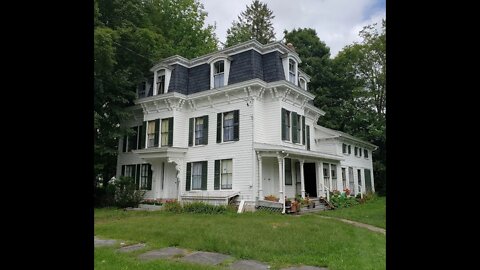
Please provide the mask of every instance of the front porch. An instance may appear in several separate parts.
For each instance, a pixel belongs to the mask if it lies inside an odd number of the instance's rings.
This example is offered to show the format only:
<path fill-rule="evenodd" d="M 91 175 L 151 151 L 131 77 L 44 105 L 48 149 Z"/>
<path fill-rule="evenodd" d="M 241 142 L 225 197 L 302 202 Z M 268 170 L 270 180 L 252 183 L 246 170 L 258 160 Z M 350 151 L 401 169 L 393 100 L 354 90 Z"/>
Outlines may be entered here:
<path fill-rule="evenodd" d="M 281 206 L 282 213 L 286 213 L 285 198 L 292 200 L 299 195 L 303 198 L 324 198 L 329 201 L 329 192 L 331 191 L 344 189 L 342 181 L 337 181 L 338 176 L 342 174 L 340 163 L 341 157 L 334 155 L 324 154 L 303 150 L 296 150 L 268 149 L 256 147 L 257 167 L 257 205 L 267 207 L 267 204 L 277 208 Z M 278 198 L 278 202 L 267 202 L 265 196 Z"/>

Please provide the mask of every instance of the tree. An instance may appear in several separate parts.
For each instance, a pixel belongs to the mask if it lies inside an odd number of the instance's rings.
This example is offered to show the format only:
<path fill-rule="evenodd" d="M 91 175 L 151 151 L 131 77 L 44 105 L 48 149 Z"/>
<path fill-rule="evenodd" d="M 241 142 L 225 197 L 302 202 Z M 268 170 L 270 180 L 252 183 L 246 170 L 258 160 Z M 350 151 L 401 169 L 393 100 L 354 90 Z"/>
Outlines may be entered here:
<path fill-rule="evenodd" d="M 269 10 L 266 3 L 262 3 L 258 0 L 254 0 L 250 6 L 246 6 L 246 10 L 241 12 L 241 13 L 238 17 L 238 21 L 233 21 L 231 26 L 227 31 L 226 48 L 251 39 L 255 39 L 264 45 L 275 40 L 275 35 L 272 21 L 275 17 L 270 9 Z"/>
<path fill-rule="evenodd" d="M 205 26 L 206 13 L 202 4 L 195 0 L 149 0 L 145 1 L 131 0 L 94 0 L 94 139 L 94 177 L 101 174 L 105 187 L 110 178 L 116 174 L 116 156 L 118 148 L 118 139 L 124 135 L 128 134 L 128 129 L 119 124 L 131 116 L 123 109 L 133 103 L 136 96 L 135 92 L 137 84 L 144 78 L 149 75 L 149 68 L 158 60 L 174 54 L 178 54 L 190 58 L 212 52 L 217 49 L 217 39 L 214 33 L 214 27 L 209 25 Z"/>

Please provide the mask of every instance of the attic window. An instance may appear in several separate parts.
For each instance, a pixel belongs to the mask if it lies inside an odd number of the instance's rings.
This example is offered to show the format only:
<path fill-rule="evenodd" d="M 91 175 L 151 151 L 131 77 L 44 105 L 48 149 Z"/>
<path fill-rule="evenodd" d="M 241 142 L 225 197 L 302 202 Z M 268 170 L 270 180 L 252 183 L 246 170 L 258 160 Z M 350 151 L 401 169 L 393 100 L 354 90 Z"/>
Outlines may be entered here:
<path fill-rule="evenodd" d="M 296 63 L 293 59 L 289 59 L 289 81 L 294 84 L 296 84 Z"/>
<path fill-rule="evenodd" d="M 157 95 L 165 93 L 165 70 L 159 70 L 161 71 L 157 71 L 157 85 L 156 87 L 157 91 Z"/>
<path fill-rule="evenodd" d="M 300 87 L 305 90 L 307 90 L 307 81 L 306 83 L 305 79 L 301 78 L 299 80 Z"/>
<path fill-rule="evenodd" d="M 228 56 L 224 55 L 217 55 L 210 59 L 208 62 L 210 65 L 210 89 L 214 89 L 223 87 L 227 85 L 228 85 L 228 81 L 230 65 L 230 59 Z"/>

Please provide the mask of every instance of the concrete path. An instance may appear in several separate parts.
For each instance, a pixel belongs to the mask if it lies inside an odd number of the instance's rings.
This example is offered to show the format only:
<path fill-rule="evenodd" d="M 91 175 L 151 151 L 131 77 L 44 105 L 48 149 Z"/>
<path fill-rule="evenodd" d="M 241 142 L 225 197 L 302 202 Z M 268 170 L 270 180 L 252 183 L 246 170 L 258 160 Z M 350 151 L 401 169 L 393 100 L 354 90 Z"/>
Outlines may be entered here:
<path fill-rule="evenodd" d="M 322 218 L 338 220 L 344 222 L 358 227 L 362 227 L 372 231 L 381 233 L 386 234 L 386 230 L 382 228 L 376 227 L 371 225 L 358 222 L 350 220 L 339 218 L 326 216 L 318 215 L 317 216 Z"/>
<path fill-rule="evenodd" d="M 148 251 L 148 252 L 138 255 L 138 259 L 145 261 L 160 259 L 179 259 L 179 261 L 206 265 L 217 265 L 224 264 L 225 269 L 238 270 L 266 270 L 271 269 L 269 265 L 259 261 L 253 260 L 235 260 L 235 258 L 229 255 L 219 253 L 199 251 L 192 251 L 190 252 L 184 249 L 173 247 L 168 247 L 160 249 Z M 113 239 L 100 239 L 94 236 L 95 247 L 108 246 L 114 246 L 118 241 Z M 140 243 L 135 245 L 124 246 L 117 249 L 120 252 L 130 252 L 145 248 L 146 244 Z M 311 266 L 297 266 L 295 267 L 283 268 L 280 270 L 328 270 L 328 268 L 322 268 Z"/>

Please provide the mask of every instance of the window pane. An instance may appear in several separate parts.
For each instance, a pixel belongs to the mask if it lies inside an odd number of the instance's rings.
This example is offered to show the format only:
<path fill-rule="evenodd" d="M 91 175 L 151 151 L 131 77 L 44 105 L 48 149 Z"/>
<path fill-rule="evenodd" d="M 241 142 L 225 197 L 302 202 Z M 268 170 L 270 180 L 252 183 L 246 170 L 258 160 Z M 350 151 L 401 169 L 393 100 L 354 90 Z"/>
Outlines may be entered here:
<path fill-rule="evenodd" d="M 204 129 L 203 122 L 203 117 L 198 117 L 200 118 L 195 118 L 195 145 L 198 145 L 202 143 L 203 141 L 203 127 Z"/>
<path fill-rule="evenodd" d="M 157 94 L 161 94 L 165 93 L 165 75 L 161 75 L 163 76 L 158 76 L 157 81 Z"/>
<path fill-rule="evenodd" d="M 224 86 L 224 73 L 222 73 L 214 75 L 214 88 L 218 88 Z"/>
<path fill-rule="evenodd" d="M 161 129 L 161 146 L 167 146 L 168 144 L 168 130 L 169 128 L 168 123 L 169 123 L 168 119 L 164 119 L 162 120 Z"/>
<path fill-rule="evenodd" d="M 234 117 L 233 112 L 229 112 L 224 114 L 223 129 L 223 141 L 229 141 L 233 140 L 234 136 L 233 137 L 234 129 Z"/>
<path fill-rule="evenodd" d="M 216 74 L 224 72 L 224 61 L 219 61 L 214 64 L 214 74 Z"/>
<path fill-rule="evenodd" d="M 224 189 L 231 189 L 232 187 L 232 161 L 231 159 L 229 160 L 222 160 L 221 163 L 221 188 Z"/>
<path fill-rule="evenodd" d="M 201 189 L 202 173 L 202 163 L 198 162 L 194 163 L 192 163 L 192 189 L 195 190 L 195 189 L 197 190 Z"/>

